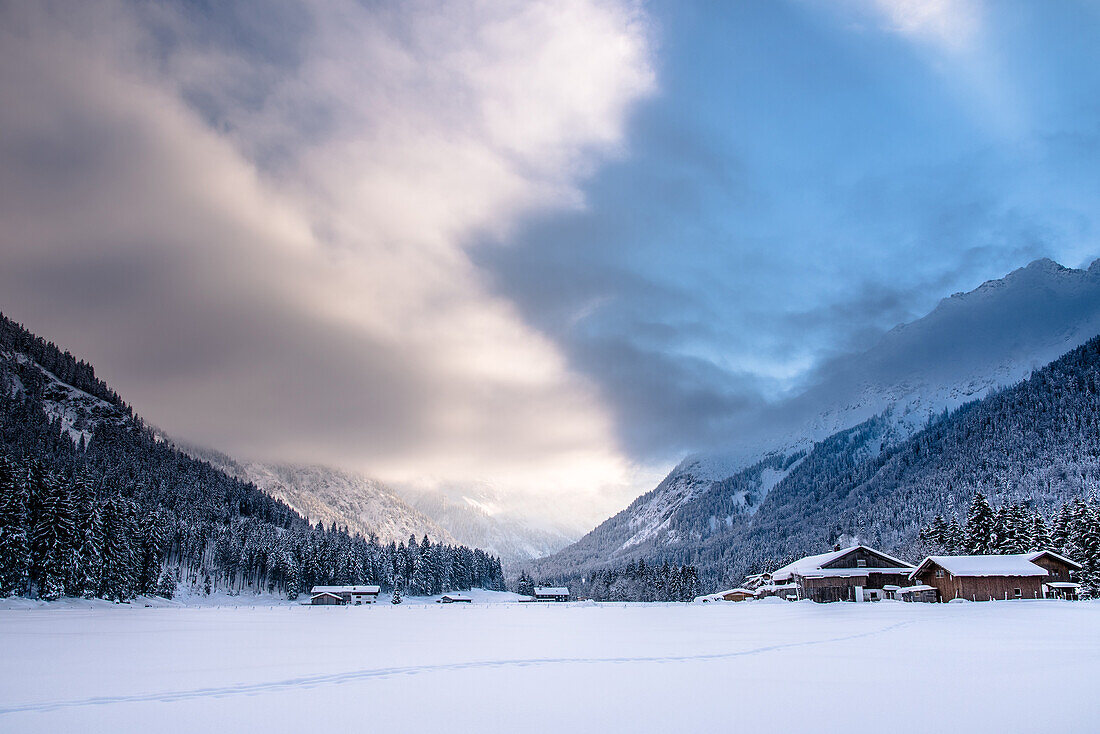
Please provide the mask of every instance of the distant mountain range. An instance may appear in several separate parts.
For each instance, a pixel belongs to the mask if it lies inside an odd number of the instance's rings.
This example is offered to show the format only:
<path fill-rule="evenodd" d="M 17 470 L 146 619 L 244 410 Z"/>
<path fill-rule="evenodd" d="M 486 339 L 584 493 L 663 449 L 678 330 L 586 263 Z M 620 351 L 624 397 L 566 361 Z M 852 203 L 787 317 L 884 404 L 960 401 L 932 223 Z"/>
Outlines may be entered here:
<path fill-rule="evenodd" d="M 927 440 L 948 412 L 1020 382 L 1035 371 L 1100 333 L 1100 260 L 1086 270 L 1071 269 L 1041 259 L 1000 279 L 943 300 L 928 316 L 891 330 L 867 352 L 838 358 L 820 368 L 808 391 L 761 414 L 758 433 L 723 452 L 688 456 L 656 488 L 570 546 L 531 565 L 537 576 L 564 578 L 640 558 L 699 563 L 710 576 L 735 582 L 747 567 L 833 544 L 832 534 L 871 528 L 870 517 L 849 527 L 842 521 L 842 497 L 858 488 L 843 484 L 826 504 L 814 483 L 837 481 L 839 468 L 869 467 L 915 440 Z M 907 508 L 915 524 L 918 514 L 974 487 L 930 485 L 918 504 Z M 882 539 L 889 549 L 906 544 L 914 533 L 909 524 Z M 803 519 L 790 518 L 777 529 L 775 513 L 782 507 Z M 1081 483 L 1058 484 L 1057 495 L 1081 490 Z"/>
<path fill-rule="evenodd" d="M 419 538 L 426 535 L 434 541 L 480 548 L 499 557 L 504 564 L 520 563 L 558 551 L 577 539 L 583 533 L 575 529 L 539 525 L 493 511 L 493 498 L 468 490 L 417 492 L 395 490 L 374 479 L 361 474 L 323 466 L 238 461 L 222 453 L 207 448 L 180 444 L 187 453 L 210 463 L 231 475 L 253 484 L 315 522 L 331 523 L 367 537 L 374 532 L 383 543 L 407 541 L 411 534 Z"/>
<path fill-rule="evenodd" d="M 456 539 L 437 523 L 411 506 L 379 482 L 358 474 L 322 466 L 309 466 L 255 462 L 239 462 L 224 454 L 205 448 L 181 445 L 186 452 L 211 464 L 231 475 L 253 484 L 271 496 L 282 501 L 313 522 L 322 522 L 327 526 L 333 523 L 365 537 L 375 534 L 382 543 L 403 542 L 414 536 L 419 540 L 426 534 L 433 541 L 454 544 Z"/>

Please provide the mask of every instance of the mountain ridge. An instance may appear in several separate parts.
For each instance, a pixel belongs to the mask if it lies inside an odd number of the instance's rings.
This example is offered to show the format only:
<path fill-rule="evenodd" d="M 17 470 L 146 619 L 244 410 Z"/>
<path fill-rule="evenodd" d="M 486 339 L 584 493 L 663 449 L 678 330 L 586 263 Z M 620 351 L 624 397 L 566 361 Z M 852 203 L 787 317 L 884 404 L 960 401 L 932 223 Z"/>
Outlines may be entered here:
<path fill-rule="evenodd" d="M 859 450 L 866 459 L 899 444 L 953 410 L 1021 382 L 1033 372 L 1100 333 L 1100 259 L 1085 269 L 1069 269 L 1043 258 L 969 291 L 944 298 L 924 317 L 892 329 L 864 353 L 837 358 L 819 370 L 815 384 L 778 410 L 766 439 L 746 442 L 730 451 L 688 454 L 659 484 L 566 549 L 530 565 L 536 569 L 589 569 L 634 559 L 659 556 L 663 547 L 690 545 L 694 539 L 677 535 L 678 519 L 693 514 L 692 505 L 715 499 L 707 494 L 736 491 L 753 500 L 734 507 L 723 497 L 720 504 L 733 507 L 734 516 L 714 518 L 714 522 L 743 523 L 754 515 L 782 476 L 764 475 L 764 469 L 803 459 L 820 443 L 859 426 L 869 425 Z"/>

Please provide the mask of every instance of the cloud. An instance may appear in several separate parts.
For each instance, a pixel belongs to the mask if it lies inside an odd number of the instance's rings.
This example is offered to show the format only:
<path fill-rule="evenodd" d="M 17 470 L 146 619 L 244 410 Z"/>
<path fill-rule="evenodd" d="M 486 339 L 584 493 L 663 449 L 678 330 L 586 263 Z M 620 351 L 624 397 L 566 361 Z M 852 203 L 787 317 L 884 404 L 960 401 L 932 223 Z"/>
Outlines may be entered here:
<path fill-rule="evenodd" d="M 874 7 L 883 16 L 891 30 L 908 37 L 937 45 L 945 49 L 958 51 L 964 49 L 975 37 L 979 29 L 982 9 L 978 0 L 871 0 Z"/>
<path fill-rule="evenodd" d="M 654 88 L 650 28 L 633 5 L 577 0 L 553 3 L 471 2 L 367 6 L 350 2 L 260 4 L 236 13 L 104 2 L 8 6 L 0 22 L 0 201 L 3 308 L 35 329 L 92 359 L 107 379 L 149 419 L 181 437 L 253 457 L 332 462 L 404 483 L 480 481 L 509 490 L 518 504 L 549 493 L 584 498 L 594 518 L 636 490 L 636 469 L 618 448 L 613 422 L 592 385 L 572 370 L 554 343 L 527 326 L 508 301 L 491 294 L 464 249 L 473 238 L 504 240 L 521 219 L 537 211 L 585 206 L 579 186 L 601 161 L 620 153 L 626 116 Z M 265 13 L 293 23 L 264 22 Z"/>

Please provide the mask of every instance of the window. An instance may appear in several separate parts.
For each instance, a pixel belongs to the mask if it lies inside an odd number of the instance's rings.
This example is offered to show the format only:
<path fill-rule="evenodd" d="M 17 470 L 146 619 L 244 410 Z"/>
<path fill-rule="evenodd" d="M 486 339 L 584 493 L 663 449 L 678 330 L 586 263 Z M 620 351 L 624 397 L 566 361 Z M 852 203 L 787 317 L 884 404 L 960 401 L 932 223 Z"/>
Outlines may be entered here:
<path fill-rule="evenodd" d="M 1014 596 L 1017 598 L 1022 598 L 1022 590 L 1019 588 L 1015 588 L 1014 591 Z"/>
<path fill-rule="evenodd" d="M 857 567 L 866 567 L 867 565 L 867 561 L 863 559 L 859 559 L 856 563 L 857 563 Z"/>
<path fill-rule="evenodd" d="M 937 569 L 935 573 L 935 577 L 938 578 L 943 578 L 945 577 L 945 573 L 943 569 Z"/>

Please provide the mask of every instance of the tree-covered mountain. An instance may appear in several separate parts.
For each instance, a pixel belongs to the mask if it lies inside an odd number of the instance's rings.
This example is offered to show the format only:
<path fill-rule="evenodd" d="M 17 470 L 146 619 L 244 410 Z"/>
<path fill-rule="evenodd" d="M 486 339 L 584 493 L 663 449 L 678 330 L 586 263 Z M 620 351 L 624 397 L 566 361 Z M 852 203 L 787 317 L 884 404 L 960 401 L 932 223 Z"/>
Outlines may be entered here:
<path fill-rule="evenodd" d="M 1081 342 L 1100 312 L 1100 266 L 1076 272 L 1044 261 L 967 294 L 950 298 L 926 319 L 890 333 L 868 359 L 879 364 L 871 372 L 909 374 L 892 392 L 879 385 L 876 393 L 905 397 L 903 402 L 868 400 L 884 410 L 817 441 L 794 440 L 748 464 L 713 455 L 688 458 L 651 492 L 562 552 L 531 565 L 537 577 L 565 579 L 634 560 L 694 564 L 707 582 L 737 582 L 744 573 L 829 546 L 846 534 L 903 554 L 914 548 L 920 524 L 981 489 L 999 501 L 1025 501 L 1044 509 L 1095 488 L 1097 451 L 1095 378 L 1096 342 L 1091 341 L 1006 391 L 1003 385 L 1037 367 L 1027 354 L 1045 356 L 1053 345 Z M 962 387 L 913 377 L 924 373 L 967 380 Z M 983 348 L 959 350 L 969 329 Z M 848 403 L 845 415 L 863 418 L 862 403 Z M 891 342 L 907 356 L 901 361 L 885 357 Z M 996 327 L 997 339 L 981 330 Z M 983 362 L 989 375 L 978 378 Z M 959 396 L 973 398 L 959 406 Z"/>
<path fill-rule="evenodd" d="M 408 543 L 384 542 L 331 525 L 312 525 L 287 505 L 245 482 L 186 454 L 145 426 L 126 404 L 97 377 L 90 366 L 0 315 L 0 594 L 21 594 L 53 599 L 63 595 L 95 596 L 120 600 L 147 593 L 172 594 L 182 583 L 203 592 L 218 587 L 234 592 L 278 591 L 292 597 L 316 583 L 377 583 L 389 588 L 397 584 L 419 594 L 473 587 L 504 588 L 500 560 L 480 550 L 410 538 Z"/>

